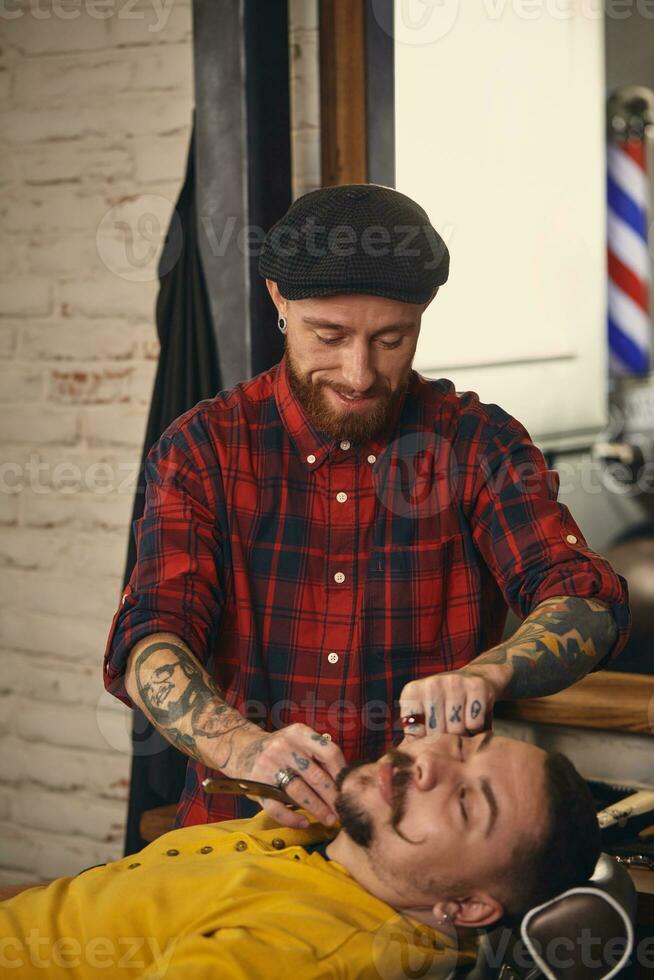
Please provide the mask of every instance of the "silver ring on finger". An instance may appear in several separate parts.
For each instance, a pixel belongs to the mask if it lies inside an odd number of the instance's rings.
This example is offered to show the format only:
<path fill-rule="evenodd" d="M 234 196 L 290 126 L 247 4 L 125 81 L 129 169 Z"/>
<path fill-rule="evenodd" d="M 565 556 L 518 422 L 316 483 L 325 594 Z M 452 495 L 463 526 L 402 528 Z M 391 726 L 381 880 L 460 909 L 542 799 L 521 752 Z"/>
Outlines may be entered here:
<path fill-rule="evenodd" d="M 289 783 L 299 776 L 298 772 L 291 767 L 286 767 L 279 770 L 276 774 L 275 779 L 275 783 L 278 789 L 283 790 L 287 787 Z"/>

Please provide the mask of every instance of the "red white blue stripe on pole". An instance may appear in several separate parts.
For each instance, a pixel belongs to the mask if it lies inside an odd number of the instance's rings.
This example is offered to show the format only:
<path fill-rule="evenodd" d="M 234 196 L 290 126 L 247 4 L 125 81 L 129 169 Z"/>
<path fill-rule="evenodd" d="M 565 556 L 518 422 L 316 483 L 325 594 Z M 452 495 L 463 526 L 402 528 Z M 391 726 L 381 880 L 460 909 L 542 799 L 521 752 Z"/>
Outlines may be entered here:
<path fill-rule="evenodd" d="M 607 224 L 608 246 L 608 305 L 609 361 L 611 374 L 619 376 L 640 376 L 649 374 L 652 357 L 652 333 L 649 312 L 650 258 L 648 244 L 649 187 L 646 170 L 645 143 L 637 138 L 608 143 L 608 219 Z"/>

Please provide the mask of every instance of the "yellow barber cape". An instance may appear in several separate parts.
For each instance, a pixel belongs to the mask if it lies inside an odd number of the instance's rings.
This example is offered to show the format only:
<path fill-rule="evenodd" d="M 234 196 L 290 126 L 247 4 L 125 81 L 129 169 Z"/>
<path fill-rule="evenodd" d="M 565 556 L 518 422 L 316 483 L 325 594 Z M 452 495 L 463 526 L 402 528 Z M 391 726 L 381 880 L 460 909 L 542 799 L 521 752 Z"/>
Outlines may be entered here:
<path fill-rule="evenodd" d="M 22 893 L 0 904 L 0 976 L 29 980 L 77 980 L 100 977 L 151 980 L 317 980 L 321 978 L 366 978 L 388 980 L 410 977 L 448 977 L 456 966 L 475 961 L 475 941 L 455 940 L 397 914 L 392 908 L 367 893 L 340 864 L 304 850 L 301 845 L 328 839 L 329 833 L 316 823 L 305 830 L 282 829 L 261 812 L 256 818 L 182 828 L 160 837 L 136 855 Z"/>

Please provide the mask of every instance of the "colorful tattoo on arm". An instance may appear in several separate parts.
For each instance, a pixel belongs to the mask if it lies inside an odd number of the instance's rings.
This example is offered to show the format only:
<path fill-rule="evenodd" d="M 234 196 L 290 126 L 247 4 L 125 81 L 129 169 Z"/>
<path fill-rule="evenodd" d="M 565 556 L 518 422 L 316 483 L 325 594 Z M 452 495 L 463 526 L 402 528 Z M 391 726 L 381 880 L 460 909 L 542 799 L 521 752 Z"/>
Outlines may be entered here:
<path fill-rule="evenodd" d="M 562 690 L 585 675 L 609 653 L 617 638 L 617 626 L 611 610 L 602 601 L 573 597 L 558 597 L 543 601 L 524 622 L 511 638 L 476 658 L 471 665 L 497 664 L 511 666 L 512 675 L 503 697 L 512 699 L 544 696 Z"/>

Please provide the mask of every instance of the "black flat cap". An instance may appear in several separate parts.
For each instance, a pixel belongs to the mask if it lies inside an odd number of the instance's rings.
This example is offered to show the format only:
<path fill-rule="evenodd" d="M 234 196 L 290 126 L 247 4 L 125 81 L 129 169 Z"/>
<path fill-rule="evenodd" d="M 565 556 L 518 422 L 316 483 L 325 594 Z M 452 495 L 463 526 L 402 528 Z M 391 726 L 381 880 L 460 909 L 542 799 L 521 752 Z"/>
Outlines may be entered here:
<path fill-rule="evenodd" d="M 426 212 L 409 197 L 391 188 L 373 184 L 353 184 L 318 189 L 297 199 L 286 213 L 267 233 L 259 259 L 259 270 L 262 276 L 275 281 L 282 295 L 290 300 L 346 293 L 372 294 L 417 304 L 428 302 L 435 288 L 446 282 L 449 271 L 449 254 L 446 244 L 432 226 Z"/>

